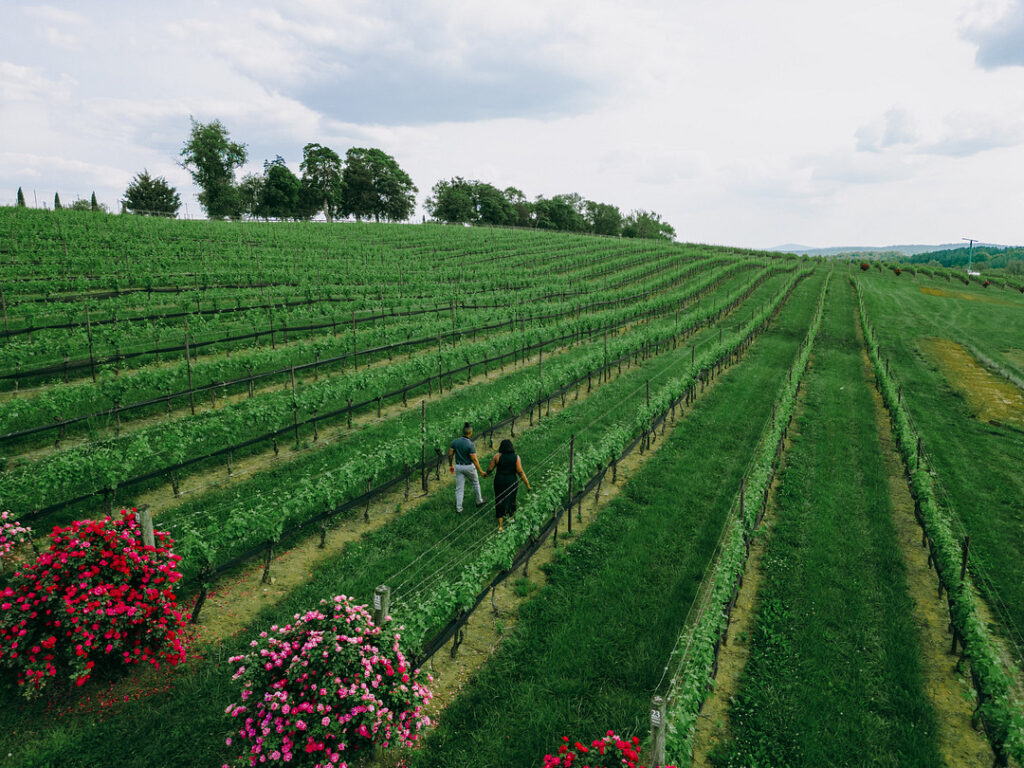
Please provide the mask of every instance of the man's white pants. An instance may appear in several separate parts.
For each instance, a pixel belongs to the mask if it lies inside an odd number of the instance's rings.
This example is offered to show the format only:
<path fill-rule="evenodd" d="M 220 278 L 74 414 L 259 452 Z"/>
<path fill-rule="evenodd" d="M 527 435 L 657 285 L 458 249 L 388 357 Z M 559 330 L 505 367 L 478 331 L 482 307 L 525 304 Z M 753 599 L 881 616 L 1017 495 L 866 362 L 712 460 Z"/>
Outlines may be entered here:
<path fill-rule="evenodd" d="M 471 464 L 467 465 L 456 464 L 454 467 L 455 479 L 455 489 L 456 505 L 457 511 L 461 513 L 463 510 L 463 504 L 465 484 L 467 478 L 471 479 L 478 504 L 483 502 L 482 494 L 480 484 L 479 477 L 475 466 Z"/>

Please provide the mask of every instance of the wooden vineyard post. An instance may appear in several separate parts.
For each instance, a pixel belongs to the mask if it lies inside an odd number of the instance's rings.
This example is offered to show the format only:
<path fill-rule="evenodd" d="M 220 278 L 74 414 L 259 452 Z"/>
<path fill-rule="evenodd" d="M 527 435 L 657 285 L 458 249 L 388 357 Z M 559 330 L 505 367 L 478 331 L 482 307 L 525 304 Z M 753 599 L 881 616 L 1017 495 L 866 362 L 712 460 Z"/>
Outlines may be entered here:
<path fill-rule="evenodd" d="M 352 399 L 347 397 L 347 428 L 350 429 L 352 428 Z"/>
<path fill-rule="evenodd" d="M 364 523 L 369 523 L 369 514 L 371 497 L 372 487 L 372 482 L 369 478 L 367 481 L 367 492 L 366 505 L 364 511 Z"/>
<path fill-rule="evenodd" d="M 391 598 L 389 585 L 380 585 L 374 589 L 373 606 L 373 623 L 378 626 L 381 626 L 384 620 L 390 613 L 390 604 Z"/>
<path fill-rule="evenodd" d="M 666 700 L 660 696 L 654 696 L 652 699 L 650 715 L 650 765 L 655 766 L 662 765 L 665 761 L 665 728 Z"/>
<path fill-rule="evenodd" d="M 425 399 L 421 403 L 421 486 L 424 493 L 428 492 L 428 481 L 426 473 L 425 448 L 426 433 L 425 420 Z"/>
<path fill-rule="evenodd" d="M 443 375 L 442 360 L 441 333 L 439 329 L 438 334 L 438 366 L 439 394 L 443 394 Z"/>
<path fill-rule="evenodd" d="M 138 518 L 141 530 L 143 544 L 146 546 L 155 547 L 155 538 L 151 510 L 146 504 L 138 509 Z"/>
<path fill-rule="evenodd" d="M 90 366 L 91 376 L 94 383 L 96 382 L 95 364 L 93 346 L 93 340 L 91 330 L 91 324 L 88 304 L 86 304 L 86 316 Z M 6 309 L 5 311 L 5 328 L 6 326 Z"/>
<path fill-rule="evenodd" d="M 572 534 L 572 505 L 574 494 L 574 465 L 575 443 L 575 434 L 571 434 L 570 446 L 569 469 L 569 495 L 567 521 L 568 533 Z"/>
<path fill-rule="evenodd" d="M 295 370 L 293 365 L 290 370 L 291 393 L 292 397 L 293 419 L 293 423 L 295 443 L 297 448 L 299 445 L 299 437 L 297 417 L 297 405 L 295 387 Z"/>
<path fill-rule="evenodd" d="M 916 453 L 916 468 L 920 470 L 921 463 L 922 445 L 922 441 L 919 436 L 917 440 Z"/>
<path fill-rule="evenodd" d="M 187 374 L 187 381 L 189 392 L 190 406 L 191 414 L 195 415 L 195 410 L 194 393 L 192 381 L 191 362 L 189 344 L 189 333 L 187 315 L 184 319 L 184 340 L 186 356 Z"/>
<path fill-rule="evenodd" d="M 352 336 L 354 364 L 354 369 L 358 371 L 358 354 L 356 334 L 356 324 L 355 311 L 353 308 L 352 313 Z"/>
<path fill-rule="evenodd" d="M 408 501 L 410 494 L 410 479 L 411 471 L 410 467 L 407 462 L 405 465 L 405 483 L 404 500 Z"/>
<path fill-rule="evenodd" d="M 966 577 L 970 544 L 970 538 L 968 534 L 964 539 L 962 545 L 962 560 L 960 578 L 962 583 Z"/>
<path fill-rule="evenodd" d="M 266 584 L 270 580 L 269 571 L 270 565 L 273 555 L 274 540 L 267 540 L 267 551 L 265 561 L 264 569 L 261 580 L 261 584 Z"/>

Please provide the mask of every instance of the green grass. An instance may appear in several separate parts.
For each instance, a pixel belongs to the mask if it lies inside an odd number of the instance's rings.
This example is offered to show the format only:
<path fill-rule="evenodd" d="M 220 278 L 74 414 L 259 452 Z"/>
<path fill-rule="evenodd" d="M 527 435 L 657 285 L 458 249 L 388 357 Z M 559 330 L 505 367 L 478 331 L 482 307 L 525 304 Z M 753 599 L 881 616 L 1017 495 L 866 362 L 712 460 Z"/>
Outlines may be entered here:
<path fill-rule="evenodd" d="M 450 487 L 415 506 L 381 528 L 346 546 L 337 556 L 319 565 L 309 582 L 292 593 L 280 604 L 264 611 L 251 628 L 234 638 L 199 649 L 206 657 L 183 671 L 171 675 L 169 687 L 127 705 L 78 717 L 54 718 L 41 706 L 7 698 L 0 707 L 0 755 L 13 751 L 20 766 L 91 766 L 105 764 L 116 745 L 119 766 L 182 765 L 180 755 L 188 755 L 186 764 L 219 765 L 231 755 L 223 743 L 230 725 L 222 710 L 239 692 L 229 681 L 234 668 L 225 659 L 243 648 L 252 634 L 275 622 L 283 622 L 329 595 L 344 593 L 369 602 L 374 588 L 453 530 L 461 521 L 454 516 L 453 492 Z M 574 405 L 570 394 L 566 409 L 515 440 L 531 483 L 539 479 L 535 457 L 546 456 L 557 446 L 553 461 L 568 461 L 568 436 L 574 432 L 586 439 L 582 427 L 601 415 L 594 429 L 603 429 L 615 421 L 631 418 L 643 397 L 643 382 L 657 370 L 661 382 L 689 367 L 689 344 L 628 369 L 624 366 L 622 376 L 595 390 L 589 398 Z M 452 538 L 439 561 L 444 563 L 478 537 L 485 528 L 497 526 L 492 509 L 484 511 L 467 530 L 465 538 Z M 809 317 L 822 277 L 816 276 L 804 281 L 797 289 L 780 321 L 796 312 Z M 770 295 L 786 278 L 768 280 L 748 300 L 756 303 Z M 478 441 L 478 451 L 489 458 L 484 441 Z M 717 336 L 717 329 L 706 329 L 703 334 Z M 484 480 L 485 495 L 490 496 L 489 481 Z M 413 567 L 402 578 L 416 574 Z"/>
<path fill-rule="evenodd" d="M 520 623 L 495 655 L 441 717 L 440 725 L 415 763 L 421 766 L 537 766 L 545 753 L 556 749 L 562 735 L 589 741 L 611 728 L 626 734 L 642 734 L 649 702 L 716 544 L 743 471 L 756 444 L 776 391 L 810 322 L 823 274 L 800 286 L 774 327 L 757 342 L 746 359 L 729 372 L 699 403 L 609 506 L 548 568 L 549 583 L 522 610 Z"/>
<path fill-rule="evenodd" d="M 952 289 L 1008 303 L 1014 306 L 925 295 L 911 282 L 879 276 L 861 280 L 868 316 L 877 333 L 883 354 L 888 356 L 903 387 L 904 398 L 944 493 L 939 495 L 971 539 L 972 570 L 1000 624 L 1003 633 L 1015 641 L 1018 658 L 1024 662 L 1024 501 L 1024 432 L 1008 426 L 996 426 L 975 418 L 961 394 L 953 389 L 942 372 L 919 350 L 920 339 L 936 335 L 975 347 L 1001 364 L 1008 360 L 1000 353 L 1011 348 L 1024 348 L 1024 296 L 1013 292 L 961 286 Z"/>
<path fill-rule="evenodd" d="M 764 575 L 749 658 L 729 715 L 732 737 L 713 757 L 716 766 L 941 766 L 935 741 L 935 715 L 923 692 L 916 631 L 893 521 L 885 468 L 859 346 L 854 335 L 852 294 L 845 281 L 835 280 L 805 385 L 805 409 L 781 479 L 774 525 L 761 566 Z"/>

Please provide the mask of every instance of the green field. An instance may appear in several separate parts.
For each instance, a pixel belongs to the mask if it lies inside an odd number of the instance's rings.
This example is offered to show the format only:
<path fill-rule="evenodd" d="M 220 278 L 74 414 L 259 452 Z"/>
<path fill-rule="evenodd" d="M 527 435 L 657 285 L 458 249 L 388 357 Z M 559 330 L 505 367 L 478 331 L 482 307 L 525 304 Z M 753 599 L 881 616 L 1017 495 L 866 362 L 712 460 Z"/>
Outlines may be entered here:
<path fill-rule="evenodd" d="M 376 586 L 386 584 L 409 653 L 449 658 L 452 632 L 498 630 L 471 662 L 452 661 L 434 728 L 406 759 L 418 766 L 539 766 L 565 735 L 588 741 L 610 729 L 646 740 L 652 694 L 669 695 L 669 712 L 696 711 L 712 691 L 715 623 L 745 567 L 743 531 L 760 536 L 738 517 L 739 488 L 762 488 L 775 455 L 784 463 L 761 575 L 749 658 L 729 714 L 730 738 L 714 757 L 719 765 L 943 765 L 897 540 L 852 291 L 845 266 L 728 248 L 531 231 L 420 225 L 196 222 L 0 208 L 0 507 L 34 528 L 39 546 L 50 527 L 145 503 L 182 558 L 177 596 L 186 613 L 211 589 L 187 662 L 173 669 L 104 668 L 80 688 L 59 685 L 29 702 L 5 678 L 0 693 L 0 754 L 18 766 L 89 766 L 118 765 L 220 765 L 237 753 L 224 742 L 234 728 L 223 709 L 238 696 L 228 657 L 244 652 L 253 636 L 340 593 L 370 604 Z M 927 275 L 874 270 L 854 275 L 899 399 L 889 407 L 911 415 L 950 530 L 971 537 L 969 579 L 992 618 L 993 637 L 970 634 L 962 672 L 996 652 L 1011 688 L 1024 620 L 1024 429 L 1014 422 L 1024 355 L 1019 328 L 1024 298 L 1008 290 L 950 283 Z M 535 490 L 521 493 L 516 518 L 498 532 L 492 503 L 456 516 L 443 455 L 467 420 L 485 466 L 501 438 L 512 437 Z M 550 558 L 543 582 L 497 623 L 486 601 L 489 585 L 538 542 Z M 977 679 L 994 703 L 979 715 L 997 752 L 1020 755 L 1023 712 L 988 671 Z M 997 418 L 984 415 L 950 372 L 936 339 L 953 342 L 1008 394 Z M 643 451 L 643 464 L 619 475 L 614 499 L 587 498 L 594 522 L 568 537 L 563 515 L 555 547 L 550 530 L 573 489 L 588 488 Z M 798 437 L 783 457 L 774 444 L 792 410 Z M 283 585 L 260 603 L 264 562 Z M 363 763 L 391 767 L 403 755 L 378 749 Z M 316 542 L 337 532 L 339 545 L 317 551 Z M 959 596 L 959 573 L 942 573 Z M 17 566 L 3 566 L 0 589 Z"/>

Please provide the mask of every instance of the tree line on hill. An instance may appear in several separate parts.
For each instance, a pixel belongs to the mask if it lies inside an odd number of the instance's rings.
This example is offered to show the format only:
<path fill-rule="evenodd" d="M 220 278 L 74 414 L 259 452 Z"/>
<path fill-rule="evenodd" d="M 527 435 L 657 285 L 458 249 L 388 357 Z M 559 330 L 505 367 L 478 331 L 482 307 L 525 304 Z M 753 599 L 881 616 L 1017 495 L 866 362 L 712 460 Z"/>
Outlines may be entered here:
<path fill-rule="evenodd" d="M 1024 247 L 1004 247 L 981 245 L 973 248 L 965 247 L 918 254 L 907 258 L 906 261 L 933 266 L 954 267 L 963 267 L 971 263 L 977 269 L 992 269 L 1005 268 L 1012 274 L 1024 274 Z"/>
<path fill-rule="evenodd" d="M 330 148 L 314 142 L 304 145 L 299 176 L 292 172 L 281 155 L 264 162 L 263 173 L 248 173 L 236 182 L 236 171 L 249 159 L 246 146 L 231 139 L 225 126 L 218 119 L 204 124 L 192 119 L 190 133 L 180 152 L 180 161 L 200 190 L 198 198 L 208 218 L 308 220 L 322 213 L 327 221 L 347 218 L 398 221 L 409 220 L 415 209 L 417 187 L 392 156 L 376 148 L 351 147 L 343 157 Z M 425 204 L 431 218 L 440 222 L 500 226 L 513 226 L 617 236 L 673 239 L 676 230 L 657 213 L 639 210 L 623 215 L 615 205 L 587 200 L 574 193 L 528 200 L 522 191 L 511 186 L 503 190 L 484 182 L 457 177 L 436 182 Z M 120 203 L 122 212 L 175 216 L 182 203 L 178 192 L 162 177 L 154 177 L 145 169 L 131 180 Z M 80 210 L 107 211 L 106 205 L 97 203 L 94 192 L 90 201 L 77 200 L 69 207 Z M 25 206 L 24 194 L 19 187 L 17 205 Z M 58 193 L 54 199 L 54 210 L 62 209 Z"/>
<path fill-rule="evenodd" d="M 436 182 L 425 203 L 426 209 L 434 219 L 444 222 L 527 227 L 614 236 L 662 238 L 673 239 L 675 229 L 656 213 L 639 210 L 623 216 L 617 206 L 585 199 L 576 193 L 562 194 L 547 198 L 540 196 L 533 202 L 528 201 L 523 192 L 513 186 L 502 190 L 486 182 L 456 177 Z"/>

